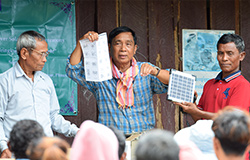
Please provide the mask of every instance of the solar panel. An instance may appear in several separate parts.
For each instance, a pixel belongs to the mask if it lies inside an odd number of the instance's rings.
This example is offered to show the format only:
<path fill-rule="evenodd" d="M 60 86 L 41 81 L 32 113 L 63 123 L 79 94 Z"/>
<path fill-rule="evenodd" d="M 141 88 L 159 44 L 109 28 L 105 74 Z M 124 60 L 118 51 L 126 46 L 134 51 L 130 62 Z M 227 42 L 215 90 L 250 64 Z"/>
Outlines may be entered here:
<path fill-rule="evenodd" d="M 170 77 L 168 89 L 168 100 L 174 101 L 177 102 L 193 102 L 194 98 L 195 82 L 195 76 L 192 75 L 187 73 L 182 72 L 175 70 L 172 69 L 170 72 Z"/>

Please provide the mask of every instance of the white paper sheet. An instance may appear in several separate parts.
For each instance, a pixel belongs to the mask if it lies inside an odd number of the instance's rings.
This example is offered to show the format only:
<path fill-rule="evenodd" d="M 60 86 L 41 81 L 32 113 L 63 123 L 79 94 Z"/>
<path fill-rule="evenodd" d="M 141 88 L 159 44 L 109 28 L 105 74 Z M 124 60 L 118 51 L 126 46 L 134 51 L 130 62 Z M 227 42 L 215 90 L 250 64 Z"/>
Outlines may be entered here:
<path fill-rule="evenodd" d="M 87 39 L 80 40 L 81 47 L 83 52 L 86 80 L 89 81 L 97 81 L 95 82 L 108 80 L 112 78 L 112 75 L 110 61 L 108 46 L 107 38 L 107 34 L 104 32 L 105 33 L 99 34 L 99 36 L 98 41 L 91 42 Z"/>

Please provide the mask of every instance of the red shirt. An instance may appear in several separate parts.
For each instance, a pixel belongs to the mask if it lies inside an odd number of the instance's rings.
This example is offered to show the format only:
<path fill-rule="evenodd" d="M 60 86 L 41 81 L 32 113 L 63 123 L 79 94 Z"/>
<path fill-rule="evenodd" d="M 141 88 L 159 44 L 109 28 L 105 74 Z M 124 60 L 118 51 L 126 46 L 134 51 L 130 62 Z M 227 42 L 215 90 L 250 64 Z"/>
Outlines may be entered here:
<path fill-rule="evenodd" d="M 222 72 L 219 73 L 215 79 L 212 79 L 208 81 L 205 85 L 203 89 L 203 93 L 200 99 L 198 107 L 203 110 L 206 111 L 210 112 L 215 113 L 219 110 L 224 108 L 224 107 L 229 105 L 233 106 L 242 110 L 249 111 L 250 101 L 250 85 L 248 81 L 241 75 L 241 71 L 237 71 L 223 79 L 221 78 L 222 76 Z"/>

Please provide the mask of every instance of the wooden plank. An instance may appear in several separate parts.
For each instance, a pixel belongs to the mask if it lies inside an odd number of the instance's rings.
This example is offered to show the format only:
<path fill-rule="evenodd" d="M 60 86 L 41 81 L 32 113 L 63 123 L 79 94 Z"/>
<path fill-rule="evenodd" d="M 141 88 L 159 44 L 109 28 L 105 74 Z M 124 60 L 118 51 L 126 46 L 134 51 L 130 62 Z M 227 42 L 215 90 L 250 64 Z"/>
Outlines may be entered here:
<path fill-rule="evenodd" d="M 138 48 L 137 52 L 135 56 L 139 61 L 148 61 L 148 36 L 147 38 L 148 32 L 147 13 L 147 1 L 143 0 L 120 0 L 121 9 L 120 12 L 120 21 L 121 19 L 120 25 L 123 26 L 127 26 L 133 30 L 134 30 L 137 36 Z"/>
<path fill-rule="evenodd" d="M 116 27 L 117 27 L 117 8 L 116 4 L 118 0 L 108 0 L 102 1 L 104 0 L 98 0 L 97 7 L 97 22 L 98 32 L 100 33 L 105 32 L 109 33 L 110 31 Z"/>
<path fill-rule="evenodd" d="M 179 11 L 177 12 L 179 17 L 177 20 L 180 20 L 175 23 L 179 24 L 178 29 L 179 27 L 179 33 L 178 31 L 179 39 L 179 52 L 183 53 L 182 52 L 182 29 L 207 29 L 207 5 L 206 7 L 207 1 L 205 0 L 194 1 L 186 0 L 181 0 L 177 1 L 174 1 L 175 4 L 174 5 L 178 6 Z M 180 128 L 186 127 L 192 125 L 194 122 L 190 115 L 188 114 L 182 114 L 181 112 L 180 121 Z"/>
<path fill-rule="evenodd" d="M 249 8 L 250 6 L 250 1 L 241 0 L 240 3 L 240 34 L 243 38 L 244 39 L 246 48 L 245 47 L 246 55 L 246 56 L 244 60 L 241 64 L 241 70 L 244 77 L 249 81 L 250 81 L 250 54 L 250 35 L 249 37 L 250 29 L 250 16 L 249 18 L 250 12 Z"/>
<path fill-rule="evenodd" d="M 189 0 L 179 0 L 180 2 L 180 29 L 207 29 L 207 19 L 206 0 L 191 1 Z"/>
<path fill-rule="evenodd" d="M 161 1 L 149 0 L 148 15 L 148 23 L 149 27 L 148 32 L 149 41 L 148 39 L 149 49 L 149 61 L 155 64 L 158 63 L 157 59 L 160 55 L 161 68 L 174 68 L 175 66 L 174 48 L 173 21 L 172 5 L 171 1 Z"/>
<path fill-rule="evenodd" d="M 211 29 L 218 30 L 234 30 L 235 28 L 235 0 L 210 0 L 210 15 Z M 222 7 L 222 6 L 226 6 L 227 7 Z"/>
<path fill-rule="evenodd" d="M 148 0 L 148 32 L 149 56 L 149 61 L 154 64 L 161 68 L 175 68 L 174 44 L 173 31 L 173 18 L 172 1 L 162 1 Z M 163 95 L 158 95 L 154 97 L 154 102 L 156 118 L 156 128 L 163 128 L 174 132 L 176 123 L 175 120 L 175 107 L 170 107 L 171 103 L 166 101 L 166 94 L 161 94 Z M 177 124 L 178 127 L 178 121 Z"/>

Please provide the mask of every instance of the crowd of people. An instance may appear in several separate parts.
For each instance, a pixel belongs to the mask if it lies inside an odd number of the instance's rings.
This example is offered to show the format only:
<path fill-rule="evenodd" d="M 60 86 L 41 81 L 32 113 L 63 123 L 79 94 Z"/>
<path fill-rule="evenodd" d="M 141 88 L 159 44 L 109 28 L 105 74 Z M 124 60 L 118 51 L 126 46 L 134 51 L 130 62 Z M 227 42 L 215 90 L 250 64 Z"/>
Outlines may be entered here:
<path fill-rule="evenodd" d="M 48 52 L 48 46 L 44 36 L 35 31 L 26 31 L 19 36 L 16 47 L 19 58 L 18 62 L 11 68 L 0 75 L 0 140 L 1 158 L 8 158 L 38 160 L 79 160 L 83 159 L 94 160 L 122 160 L 126 159 L 125 139 L 135 133 L 143 133 L 139 138 L 135 151 L 136 160 L 202 160 L 206 159 L 215 160 L 249 160 L 250 142 L 250 119 L 249 115 L 250 97 L 250 83 L 241 75 L 240 63 L 246 57 L 244 40 L 238 34 L 224 34 L 217 43 L 217 57 L 221 70 L 217 77 L 208 81 L 204 86 L 203 93 L 198 104 L 184 102 L 175 104 L 180 106 L 184 111 L 192 116 L 196 123 L 189 127 L 183 129 L 175 134 L 169 131 L 161 129 L 155 129 L 155 118 L 153 102 L 153 95 L 167 92 L 170 74 L 167 69 L 162 69 L 148 62 L 139 62 L 134 57 L 138 47 L 135 31 L 125 26 L 114 28 L 109 34 L 108 41 L 112 74 L 112 79 L 99 82 L 86 81 L 82 50 L 79 40 L 71 55 L 67 58 L 66 72 L 69 78 L 91 91 L 96 98 L 98 110 L 98 122 L 87 120 L 82 123 L 80 128 L 65 119 L 59 112 L 59 105 L 54 86 L 49 76 L 41 71 L 47 60 Z M 72 147 L 63 139 L 53 136 L 53 131 L 61 133 L 67 136 L 75 136 Z M 98 40 L 98 33 L 90 30 L 80 39 L 88 39 L 93 42 Z"/>
<path fill-rule="evenodd" d="M 199 120 L 193 125 L 179 131 L 175 134 L 170 131 L 162 129 L 152 129 L 142 134 L 137 141 L 134 152 L 135 160 L 248 160 L 247 152 L 249 152 L 250 146 L 250 118 L 249 113 L 235 108 L 231 106 L 227 106 L 222 110 L 215 114 L 212 120 Z M 49 137 L 45 136 L 42 126 L 37 122 L 33 120 L 21 120 L 15 124 L 11 132 L 8 144 L 10 150 L 16 159 L 31 160 L 104 160 L 120 160 L 131 159 L 131 157 L 126 157 L 126 144 L 125 134 L 119 130 L 113 127 L 108 127 L 100 123 L 89 120 L 84 121 L 81 125 L 80 129 L 75 138 L 71 147 L 66 141 L 58 137 Z"/>

